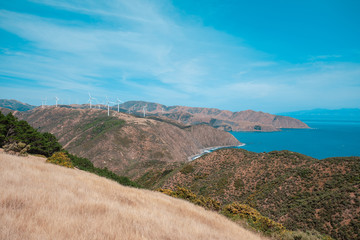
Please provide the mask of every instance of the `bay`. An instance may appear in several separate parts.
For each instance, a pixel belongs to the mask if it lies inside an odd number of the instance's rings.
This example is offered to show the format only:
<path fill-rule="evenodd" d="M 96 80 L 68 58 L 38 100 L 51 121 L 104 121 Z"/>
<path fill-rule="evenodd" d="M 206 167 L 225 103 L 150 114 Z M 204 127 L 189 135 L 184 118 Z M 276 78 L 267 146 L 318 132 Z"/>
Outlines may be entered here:
<path fill-rule="evenodd" d="M 330 121 L 302 120 L 312 129 L 282 129 L 282 131 L 276 132 L 229 132 L 241 142 L 245 144 L 242 148 L 255 152 L 267 152 L 277 150 L 288 150 L 300 153 L 319 159 L 331 157 L 350 156 L 360 156 L 360 121 Z"/>

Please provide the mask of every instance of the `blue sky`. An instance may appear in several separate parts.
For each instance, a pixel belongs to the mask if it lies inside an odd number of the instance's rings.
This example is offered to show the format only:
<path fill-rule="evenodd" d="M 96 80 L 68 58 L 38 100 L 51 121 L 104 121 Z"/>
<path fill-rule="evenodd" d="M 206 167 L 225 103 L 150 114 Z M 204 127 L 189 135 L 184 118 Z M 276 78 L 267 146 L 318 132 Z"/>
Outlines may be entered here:
<path fill-rule="evenodd" d="M 183 105 L 205 107 L 213 107 L 235 111 L 250 109 L 273 113 L 318 108 L 360 108 L 360 13 L 360 2 L 347 0 L 284 1 L 199 0 L 195 1 L 185 0 L 111 0 L 107 1 L 93 0 L 13 0 L 0 2 L 0 98 L 14 99 L 40 106 L 42 98 L 48 98 L 48 104 L 54 104 L 56 95 L 63 104 L 88 102 L 88 91 L 100 102 L 104 102 L 106 95 L 114 101 L 117 97 L 124 101 L 141 100 L 161 103 L 167 105 Z"/>

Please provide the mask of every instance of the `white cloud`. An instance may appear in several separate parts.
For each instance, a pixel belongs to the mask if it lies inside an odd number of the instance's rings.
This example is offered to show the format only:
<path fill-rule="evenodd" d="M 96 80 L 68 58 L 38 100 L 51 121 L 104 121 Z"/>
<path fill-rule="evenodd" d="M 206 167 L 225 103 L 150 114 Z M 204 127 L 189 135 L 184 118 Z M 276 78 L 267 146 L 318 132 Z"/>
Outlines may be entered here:
<path fill-rule="evenodd" d="M 327 59 L 340 59 L 339 55 L 330 54 L 311 58 L 309 63 L 291 64 L 281 61 L 275 61 L 269 56 L 244 45 L 241 40 L 202 25 L 198 22 L 181 17 L 168 1 L 124 0 L 99 1 L 91 0 L 73 1 L 59 0 L 32 0 L 32 2 L 60 10 L 76 13 L 72 18 L 44 17 L 0 9 L 0 28 L 18 36 L 28 43 L 18 49 L 3 48 L 0 57 L 0 74 L 11 78 L 27 79 L 37 85 L 47 88 L 87 92 L 92 91 L 102 94 L 111 91 L 116 95 L 120 94 L 132 99 L 160 100 L 173 103 L 206 106 L 222 104 L 233 110 L 237 110 L 236 102 L 245 102 L 252 106 L 258 105 L 269 109 L 277 102 L 297 102 L 316 101 L 317 96 L 329 101 L 336 91 L 344 92 L 352 87 L 359 89 L 359 65 L 354 63 L 326 62 Z M 360 99 L 354 96 L 355 91 L 349 91 L 348 96 L 341 94 L 342 99 Z M 91 18 L 87 18 L 83 18 L 83 14 Z"/>

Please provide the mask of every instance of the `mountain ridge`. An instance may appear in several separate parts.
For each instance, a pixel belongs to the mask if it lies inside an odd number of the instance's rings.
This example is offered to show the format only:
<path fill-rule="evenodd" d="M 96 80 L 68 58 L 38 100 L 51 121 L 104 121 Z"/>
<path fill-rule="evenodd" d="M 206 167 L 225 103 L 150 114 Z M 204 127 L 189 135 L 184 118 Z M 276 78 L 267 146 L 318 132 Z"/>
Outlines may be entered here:
<path fill-rule="evenodd" d="M 12 99 L 8 100 L 9 99 L 0 99 L 0 107 L 7 108 L 12 110 L 21 111 L 27 111 L 36 108 L 36 106 L 35 106 Z"/>
<path fill-rule="evenodd" d="M 54 107 L 38 108 L 25 112 L 12 112 L 15 116 L 22 120 L 26 120 L 32 126 L 42 132 L 49 132 L 55 135 L 59 141 L 69 152 L 89 159 L 98 167 L 107 167 L 114 172 L 122 174 L 127 168 L 138 162 L 146 161 L 185 162 L 189 156 L 201 153 L 201 149 L 218 146 L 229 146 L 240 145 L 239 141 L 229 133 L 206 125 L 187 126 L 176 123 L 172 123 L 167 120 L 162 121 L 151 118 L 143 118 L 119 112 L 110 111 L 111 116 L 107 116 L 107 111 L 99 109 L 75 109 L 52 106 Z M 1 109 L 5 112 L 10 110 Z"/>
<path fill-rule="evenodd" d="M 133 111 L 140 114 L 145 106 L 148 115 L 164 116 L 189 125 L 204 123 L 217 128 L 227 131 L 278 131 L 282 128 L 309 128 L 306 124 L 296 119 L 284 116 L 279 116 L 259 111 L 248 110 L 237 112 L 233 112 L 226 110 L 222 110 L 214 108 L 189 107 L 183 106 L 167 106 L 156 103 L 150 103 L 142 101 L 131 101 L 119 105 L 126 111 Z"/>
<path fill-rule="evenodd" d="M 258 111 L 248 110 L 236 112 L 232 112 L 227 110 L 222 110 L 214 108 L 191 107 L 183 106 L 168 106 L 161 104 L 151 102 L 139 101 L 128 101 L 118 105 L 110 106 L 110 109 L 115 110 L 119 109 L 121 112 L 130 113 L 139 116 L 143 116 L 145 111 L 146 116 L 165 118 L 187 125 L 206 124 L 216 128 L 227 131 L 279 131 L 283 128 L 309 128 L 306 124 L 297 119 L 285 116 L 275 115 Z M 61 105 L 62 107 L 86 109 L 90 106 L 87 104 L 74 104 L 70 105 Z M 93 108 L 97 108 L 106 110 L 108 106 L 100 104 L 95 104 Z M 4 106 L 0 104 L 0 107 Z"/>

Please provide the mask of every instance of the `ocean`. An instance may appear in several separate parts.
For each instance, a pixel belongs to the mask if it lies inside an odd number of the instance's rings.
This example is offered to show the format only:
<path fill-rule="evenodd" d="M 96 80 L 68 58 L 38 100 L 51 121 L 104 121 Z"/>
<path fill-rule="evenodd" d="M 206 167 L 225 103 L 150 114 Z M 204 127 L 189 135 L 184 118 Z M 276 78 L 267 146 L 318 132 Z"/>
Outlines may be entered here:
<path fill-rule="evenodd" d="M 267 152 L 277 150 L 288 150 L 304 154 L 318 159 L 322 159 L 330 157 L 347 156 L 360 156 L 360 121 L 340 121 L 308 120 L 310 121 L 302 120 L 312 129 L 283 129 L 279 132 L 229 132 L 245 145 L 240 148 L 255 152 Z"/>

